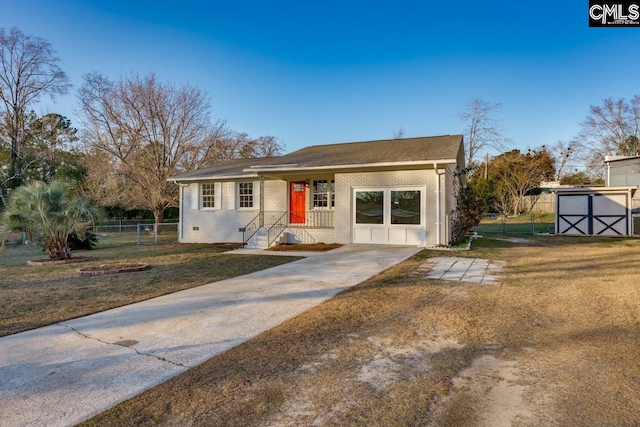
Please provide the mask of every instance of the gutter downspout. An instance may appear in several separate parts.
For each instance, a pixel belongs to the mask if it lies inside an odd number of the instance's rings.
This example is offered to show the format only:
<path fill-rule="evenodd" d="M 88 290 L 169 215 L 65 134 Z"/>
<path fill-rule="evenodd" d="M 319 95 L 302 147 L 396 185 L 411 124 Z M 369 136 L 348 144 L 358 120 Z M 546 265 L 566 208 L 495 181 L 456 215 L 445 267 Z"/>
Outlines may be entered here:
<path fill-rule="evenodd" d="M 607 162 L 607 177 L 606 186 L 609 187 L 611 186 L 610 181 L 610 167 L 611 163 L 609 162 Z"/>
<path fill-rule="evenodd" d="M 180 191 L 179 212 L 179 226 L 180 230 L 179 237 L 179 242 L 181 242 L 184 237 L 184 228 L 183 230 L 184 224 L 184 188 L 190 186 L 189 182 L 186 184 L 180 183 L 176 180 L 172 181 L 180 187 Z"/>
<path fill-rule="evenodd" d="M 437 163 L 433 163 L 434 169 L 437 176 L 436 197 L 436 220 L 437 234 L 436 232 L 437 238 L 437 246 L 440 246 L 442 244 L 441 219 L 441 177 L 446 171 L 439 172 Z"/>

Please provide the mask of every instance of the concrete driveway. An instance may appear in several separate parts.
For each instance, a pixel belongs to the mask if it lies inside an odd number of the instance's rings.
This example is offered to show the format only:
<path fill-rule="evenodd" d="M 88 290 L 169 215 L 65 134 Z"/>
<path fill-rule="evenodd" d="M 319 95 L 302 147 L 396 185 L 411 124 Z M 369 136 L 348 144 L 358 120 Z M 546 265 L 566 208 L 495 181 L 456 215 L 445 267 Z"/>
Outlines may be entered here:
<path fill-rule="evenodd" d="M 6 337 L 0 338 L 0 426 L 69 426 L 89 418 L 261 333 L 406 259 L 420 250 L 415 247 L 364 245 L 348 245 L 336 250 L 247 275 L 217 282 L 89 316 Z"/>

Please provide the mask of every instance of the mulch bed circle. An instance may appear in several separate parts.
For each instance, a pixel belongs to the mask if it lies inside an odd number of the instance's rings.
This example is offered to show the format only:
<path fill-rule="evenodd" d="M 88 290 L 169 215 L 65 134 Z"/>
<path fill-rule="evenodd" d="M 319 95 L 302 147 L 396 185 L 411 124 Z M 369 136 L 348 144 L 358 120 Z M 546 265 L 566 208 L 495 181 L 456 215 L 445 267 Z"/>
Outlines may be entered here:
<path fill-rule="evenodd" d="M 119 264 L 103 264 L 99 266 L 88 267 L 77 270 L 80 276 L 93 276 L 131 272 L 141 271 L 150 269 L 152 265 L 145 263 L 128 263 L 126 264 L 123 263 Z"/>
<path fill-rule="evenodd" d="M 27 265 L 32 266 L 41 266 L 56 265 L 60 265 L 72 263 L 76 263 L 89 261 L 93 261 L 99 259 L 96 257 L 72 257 L 72 258 L 61 260 L 42 259 L 40 260 L 31 260 L 27 261 Z"/>

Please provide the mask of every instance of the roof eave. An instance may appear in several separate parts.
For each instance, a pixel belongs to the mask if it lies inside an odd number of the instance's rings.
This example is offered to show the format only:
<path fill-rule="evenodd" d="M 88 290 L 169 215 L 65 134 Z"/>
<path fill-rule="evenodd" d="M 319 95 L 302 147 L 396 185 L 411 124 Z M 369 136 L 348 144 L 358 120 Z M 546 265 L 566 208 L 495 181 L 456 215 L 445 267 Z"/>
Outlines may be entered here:
<path fill-rule="evenodd" d="M 167 181 L 172 182 L 195 182 L 199 181 L 222 180 L 240 179 L 253 178 L 259 178 L 259 175 L 255 174 L 242 174 L 240 175 L 234 175 L 214 176 L 216 175 L 208 176 L 190 177 L 182 178 L 178 177 L 168 178 Z"/>
<path fill-rule="evenodd" d="M 612 163 L 621 162 L 629 160 L 639 160 L 640 156 L 605 156 L 604 163 Z"/>
<path fill-rule="evenodd" d="M 564 188 L 550 188 L 549 191 L 553 193 L 570 193 L 593 192 L 629 192 L 633 196 L 639 187 L 635 186 L 625 186 L 607 187 L 604 186 L 600 187 L 586 187 Z"/>

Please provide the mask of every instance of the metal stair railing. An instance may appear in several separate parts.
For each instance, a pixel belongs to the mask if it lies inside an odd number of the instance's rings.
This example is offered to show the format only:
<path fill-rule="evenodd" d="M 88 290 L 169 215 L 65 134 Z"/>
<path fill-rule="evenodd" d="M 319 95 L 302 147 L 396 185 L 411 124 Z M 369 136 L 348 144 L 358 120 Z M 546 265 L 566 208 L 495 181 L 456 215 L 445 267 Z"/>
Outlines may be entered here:
<path fill-rule="evenodd" d="M 239 231 L 243 233 L 243 248 L 247 244 L 249 240 L 253 237 L 262 226 L 263 218 L 263 213 L 261 212 L 254 218 L 244 227 L 240 228 Z"/>
<path fill-rule="evenodd" d="M 285 211 L 275 222 L 268 230 L 267 236 L 268 246 L 269 248 L 287 228 L 289 223 L 285 220 L 288 216 L 289 212 Z M 279 230 L 272 239 L 271 236 L 272 231 L 276 226 L 279 228 L 277 229 L 273 231 L 275 233 L 279 229 Z"/>

